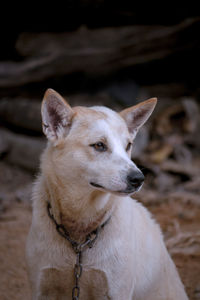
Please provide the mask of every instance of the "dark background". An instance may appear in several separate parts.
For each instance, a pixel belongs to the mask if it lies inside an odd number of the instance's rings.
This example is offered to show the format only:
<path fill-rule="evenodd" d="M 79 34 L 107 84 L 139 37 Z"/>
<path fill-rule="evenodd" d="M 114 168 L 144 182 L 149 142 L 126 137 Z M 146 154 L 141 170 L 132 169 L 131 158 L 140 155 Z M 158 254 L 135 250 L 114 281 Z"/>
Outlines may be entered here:
<path fill-rule="evenodd" d="M 114 82 L 118 84 L 132 80 L 138 87 L 149 86 L 158 86 L 151 93 L 157 96 L 167 96 L 172 97 L 191 95 L 199 98 L 199 80 L 198 71 L 200 66 L 199 53 L 200 44 L 199 37 L 200 28 L 199 11 L 192 3 L 177 5 L 164 2 L 159 4 L 139 4 L 128 1 L 85 1 L 66 1 L 64 6 L 53 4 L 43 7 L 32 2 L 23 6 L 12 7 L 11 11 L 7 8 L 1 11 L 1 33 L 0 66 L 0 78 L 1 94 L 15 96 L 25 92 L 31 96 L 35 95 L 40 98 L 45 89 L 49 87 L 57 88 L 60 92 L 71 93 L 76 93 L 80 91 L 92 92 L 103 88 Z M 67 68 L 59 74 L 59 71 L 50 72 L 44 76 L 31 76 L 22 82 L 17 81 L 28 71 L 17 72 L 21 64 L 39 56 L 37 52 L 26 55 L 15 47 L 22 33 L 40 33 L 44 32 L 74 34 L 79 30 L 80 26 L 85 26 L 89 31 L 113 27 L 118 28 L 126 26 L 136 28 L 136 37 L 138 26 L 145 26 L 144 32 L 152 29 L 153 34 L 159 27 L 161 31 L 167 27 L 171 28 L 187 21 L 189 25 L 163 38 L 161 34 L 155 41 L 152 37 L 152 46 L 146 48 L 147 44 L 143 43 L 140 50 L 140 41 L 133 46 L 138 48 L 137 52 L 144 56 L 148 53 L 150 57 L 141 62 L 134 62 L 130 60 L 125 66 L 116 61 L 116 68 L 107 68 L 106 64 L 104 73 L 98 67 L 92 72 L 87 72 L 87 68 L 73 69 L 69 72 Z M 123 41 L 127 48 L 126 39 L 122 39 L 119 47 L 124 59 L 127 52 L 130 57 L 132 52 L 123 48 Z M 11 67 L 15 69 L 16 75 L 12 77 L 8 70 L 9 66 L 1 65 L 1 62 L 9 62 Z M 167 50 L 166 54 L 161 57 L 154 55 L 155 49 L 153 45 L 154 41 L 157 50 Z M 17 62 L 17 66 L 12 67 L 13 62 Z M 103 41 L 100 41 L 100 47 L 103 48 Z M 38 72 L 42 72 L 45 63 Z M 166 85 L 171 83 L 171 90 Z M 30 72 L 37 72 L 36 70 L 30 70 Z M 110 42 L 112 46 L 112 34 Z M 39 42 L 36 47 L 40 48 Z M 81 59 L 80 55 L 77 59 Z M 6 79 L 6 83 L 2 79 Z"/>

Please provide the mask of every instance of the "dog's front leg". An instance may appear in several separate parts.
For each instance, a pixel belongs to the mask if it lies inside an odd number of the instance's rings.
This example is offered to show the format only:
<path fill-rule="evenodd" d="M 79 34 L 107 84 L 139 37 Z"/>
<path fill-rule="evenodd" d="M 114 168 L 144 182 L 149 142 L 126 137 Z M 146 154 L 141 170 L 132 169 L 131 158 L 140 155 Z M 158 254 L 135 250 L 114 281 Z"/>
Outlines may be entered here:
<path fill-rule="evenodd" d="M 65 300 L 67 299 L 66 296 L 56 295 L 56 297 L 53 293 L 53 295 L 44 295 L 40 294 L 35 298 L 32 299 L 35 300 Z"/>
<path fill-rule="evenodd" d="M 41 272 L 39 278 L 38 286 L 37 291 L 35 297 L 33 297 L 33 300 L 66 300 L 68 295 L 66 290 L 67 286 L 67 281 L 66 274 L 64 274 L 64 272 L 59 270 L 55 268 L 44 268 Z"/>
<path fill-rule="evenodd" d="M 145 291 L 145 293 L 143 290 L 141 295 L 140 292 L 139 292 L 132 297 L 132 300 L 184 300 L 188 300 L 188 298 L 185 291 L 174 264 L 171 258 L 168 254 L 165 248 L 163 249 L 162 258 L 162 264 L 160 263 L 161 268 L 159 273 L 155 280 L 151 284 L 150 288 Z"/>
<path fill-rule="evenodd" d="M 34 297 L 33 300 L 53 300 L 54 298 L 50 297 L 52 298 L 49 297 L 49 296 L 42 295 L 38 295 L 35 299 Z M 55 300 L 59 300 L 59 298 L 55 298 L 55 299 Z"/>

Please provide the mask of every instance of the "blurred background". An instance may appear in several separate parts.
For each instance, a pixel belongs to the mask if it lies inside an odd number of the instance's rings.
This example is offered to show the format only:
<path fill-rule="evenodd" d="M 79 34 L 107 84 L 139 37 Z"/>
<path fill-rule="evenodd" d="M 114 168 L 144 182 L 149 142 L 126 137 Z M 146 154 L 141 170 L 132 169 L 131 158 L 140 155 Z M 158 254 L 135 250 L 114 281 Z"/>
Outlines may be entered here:
<path fill-rule="evenodd" d="M 200 64 L 200 12 L 193 4 L 181 7 L 162 3 L 154 7 L 152 3 L 144 6 L 126 1 L 80 0 L 64 2 L 66 6 L 54 5 L 45 10 L 30 2 L 20 14 L 13 6 L 11 11 L 1 11 L 0 86 L 0 270 L 0 299 L 30 299 L 30 293 L 27 281 L 26 268 L 24 260 L 24 244 L 31 220 L 31 190 L 33 181 L 39 171 L 39 157 L 46 144 L 41 128 L 40 106 L 43 95 L 47 88 L 53 88 L 66 98 L 71 105 L 105 105 L 118 111 L 152 97 L 158 97 L 158 104 L 154 113 L 139 133 L 133 147 L 132 158 L 147 176 L 142 190 L 134 197 L 150 209 L 154 217 L 161 225 L 167 246 L 176 264 L 190 299 L 200 299 L 200 154 L 200 78 L 199 74 Z"/>

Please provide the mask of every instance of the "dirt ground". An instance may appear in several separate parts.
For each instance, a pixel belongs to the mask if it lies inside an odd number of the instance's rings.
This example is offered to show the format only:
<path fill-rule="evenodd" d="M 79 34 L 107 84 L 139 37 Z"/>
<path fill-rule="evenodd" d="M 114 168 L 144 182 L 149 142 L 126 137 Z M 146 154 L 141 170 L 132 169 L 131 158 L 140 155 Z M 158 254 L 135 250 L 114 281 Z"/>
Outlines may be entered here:
<path fill-rule="evenodd" d="M 0 177 L 0 184 L 1 188 L 0 199 L 0 285 L 0 300 L 30 300 L 30 291 L 27 278 L 24 248 L 25 248 L 25 243 L 31 220 L 31 207 L 29 199 L 30 195 L 32 176 L 29 174 L 16 168 L 11 167 L 3 163 L 0 163 L 1 172 Z M 150 204 L 146 203 L 151 212 L 162 228 L 167 245 L 178 269 L 185 286 L 190 299 L 195 300 L 200 299 L 200 234 L 199 230 L 200 226 L 200 205 L 190 202 L 183 203 L 180 198 L 174 201 L 171 200 L 162 202 L 156 201 Z"/>

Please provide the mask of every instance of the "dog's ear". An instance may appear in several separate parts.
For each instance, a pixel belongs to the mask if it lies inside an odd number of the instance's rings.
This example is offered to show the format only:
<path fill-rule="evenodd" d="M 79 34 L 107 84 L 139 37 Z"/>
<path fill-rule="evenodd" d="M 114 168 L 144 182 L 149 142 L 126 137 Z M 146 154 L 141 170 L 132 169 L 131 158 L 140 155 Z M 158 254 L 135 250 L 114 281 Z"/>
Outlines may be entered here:
<path fill-rule="evenodd" d="M 43 131 L 45 135 L 46 135 L 48 139 L 56 144 L 58 144 L 60 140 L 65 137 L 68 133 L 70 129 L 71 124 L 74 113 L 72 109 L 69 105 L 62 97 L 62 96 L 52 89 L 48 89 L 45 93 L 44 98 L 42 104 L 41 110 L 43 126 Z"/>
<path fill-rule="evenodd" d="M 157 102 L 157 98 L 152 98 L 150 99 L 149 99 L 136 105 L 126 109 L 120 112 L 121 117 L 125 120 L 126 123 L 130 133 L 134 139 L 138 131 L 142 126 L 148 119 L 153 111 L 155 107 Z"/>

